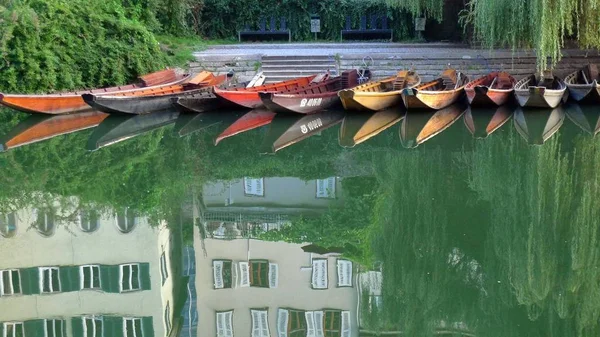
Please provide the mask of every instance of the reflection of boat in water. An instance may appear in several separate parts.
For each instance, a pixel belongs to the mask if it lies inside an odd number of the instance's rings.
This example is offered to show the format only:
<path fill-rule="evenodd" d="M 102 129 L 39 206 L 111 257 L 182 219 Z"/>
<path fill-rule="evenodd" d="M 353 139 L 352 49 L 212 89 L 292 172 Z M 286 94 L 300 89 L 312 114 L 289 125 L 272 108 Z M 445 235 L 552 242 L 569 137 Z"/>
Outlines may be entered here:
<path fill-rule="evenodd" d="M 565 106 L 566 115 L 569 119 L 583 130 L 588 133 L 594 136 L 600 132 L 600 107 L 593 105 L 582 105 L 570 103 Z"/>
<path fill-rule="evenodd" d="M 457 119 L 461 117 L 467 107 L 465 104 L 458 103 L 437 111 L 422 111 L 414 112 L 408 111 L 402 122 L 400 130 L 400 137 L 402 144 L 405 148 L 414 148 L 439 134 L 453 124 Z"/>
<path fill-rule="evenodd" d="M 0 152 L 21 146 L 43 141 L 57 136 L 71 133 L 94 127 L 101 123 L 109 115 L 104 113 L 96 111 L 89 111 L 75 114 L 61 115 L 49 115 L 35 114 L 30 116 L 16 126 L 0 139 Z"/>
<path fill-rule="evenodd" d="M 181 137 L 184 137 L 197 132 L 202 131 L 217 125 L 233 123 L 236 120 L 244 113 L 236 109 L 236 111 L 202 113 L 192 114 L 181 114 L 175 125 L 173 132 Z M 248 110 L 244 110 L 245 113 Z"/>
<path fill-rule="evenodd" d="M 485 138 L 487 137 L 506 123 L 512 115 L 513 111 L 511 107 L 504 105 L 492 108 L 481 108 L 467 107 L 464 118 L 464 123 L 471 134 L 476 138 Z"/>
<path fill-rule="evenodd" d="M 132 115 L 122 115 L 114 114 L 105 119 L 94 131 L 88 140 L 87 149 L 92 151 L 107 146 L 132 138 L 139 135 L 162 127 L 174 123 L 179 115 L 179 112 L 175 109 L 172 109 L 155 112 L 150 114 Z"/>
<path fill-rule="evenodd" d="M 249 112 L 245 114 L 227 127 L 225 130 L 218 135 L 215 141 L 215 146 L 224 139 L 228 138 L 241 133 L 270 124 L 275 117 L 276 113 L 265 109 L 257 109 Z"/>
<path fill-rule="evenodd" d="M 562 107 L 558 107 L 553 109 L 529 109 L 517 108 L 514 114 L 514 125 L 521 136 L 531 145 L 541 145 L 556 133 L 563 124 L 565 117 L 565 113 Z"/>
<path fill-rule="evenodd" d="M 397 123 L 402 119 L 403 115 L 400 109 L 395 108 L 381 111 L 374 113 L 347 113 L 340 128 L 339 137 L 339 145 L 346 147 L 352 147 L 361 143 L 373 137 Z"/>
<path fill-rule="evenodd" d="M 277 114 L 271 123 L 268 133 L 261 147 L 263 153 L 274 153 L 286 147 L 301 141 L 307 138 L 331 127 L 341 122 L 344 117 L 344 113 L 340 111 L 322 111 L 315 114 L 305 115 Z"/>

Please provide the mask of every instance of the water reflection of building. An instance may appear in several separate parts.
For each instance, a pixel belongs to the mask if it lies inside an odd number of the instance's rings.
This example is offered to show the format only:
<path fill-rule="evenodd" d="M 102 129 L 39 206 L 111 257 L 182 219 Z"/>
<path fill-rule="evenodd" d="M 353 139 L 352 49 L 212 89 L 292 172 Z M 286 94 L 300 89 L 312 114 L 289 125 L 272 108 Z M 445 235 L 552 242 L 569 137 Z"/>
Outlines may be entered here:
<path fill-rule="evenodd" d="M 261 232 L 287 226 L 292 215 L 319 214 L 328 208 L 333 200 L 340 197 L 340 184 L 337 178 L 308 181 L 292 178 L 248 178 L 235 182 L 220 182 L 205 186 L 203 192 L 202 208 L 194 217 L 201 220 L 194 236 L 197 268 L 196 282 L 199 319 L 202 328 L 197 336 L 290 336 L 335 336 L 346 337 L 359 335 L 356 317 L 357 297 L 352 263 L 335 254 L 320 255 L 304 252 L 302 245 L 283 242 L 273 242 L 251 239 Z"/>
<path fill-rule="evenodd" d="M 175 336 L 182 305 L 178 290 L 185 281 L 181 276 L 181 230 L 171 230 L 163 223 L 157 226 L 150 226 L 147 218 L 140 217 L 130 210 L 124 210 L 108 215 L 101 215 L 94 212 L 77 212 L 67 215 L 51 209 L 43 210 L 25 209 L 10 214 L 0 215 L 0 277 L 0 336 L 48 336 Z"/>

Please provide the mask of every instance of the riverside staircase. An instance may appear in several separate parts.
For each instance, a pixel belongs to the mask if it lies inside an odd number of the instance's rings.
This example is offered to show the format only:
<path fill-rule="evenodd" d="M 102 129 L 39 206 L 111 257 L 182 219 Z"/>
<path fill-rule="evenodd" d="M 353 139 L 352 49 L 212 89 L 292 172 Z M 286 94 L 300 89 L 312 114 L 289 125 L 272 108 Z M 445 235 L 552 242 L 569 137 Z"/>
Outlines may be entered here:
<path fill-rule="evenodd" d="M 332 76 L 338 75 L 338 65 L 334 56 L 316 56 L 262 56 L 261 70 L 266 78 L 266 83 L 270 83 L 277 82 L 324 72 L 329 71 Z"/>

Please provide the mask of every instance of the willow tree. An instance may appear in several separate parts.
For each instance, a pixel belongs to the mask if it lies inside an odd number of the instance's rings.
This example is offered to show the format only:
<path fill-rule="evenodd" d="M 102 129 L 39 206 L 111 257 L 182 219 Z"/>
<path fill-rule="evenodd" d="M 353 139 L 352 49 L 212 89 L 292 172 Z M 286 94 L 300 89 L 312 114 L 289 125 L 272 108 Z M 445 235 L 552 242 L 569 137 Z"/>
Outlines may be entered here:
<path fill-rule="evenodd" d="M 423 16 L 431 17 L 441 22 L 443 11 L 444 0 L 384 0 L 388 5 L 394 8 L 398 8 L 409 12 L 415 16 Z"/>
<path fill-rule="evenodd" d="M 514 50 L 518 48 L 534 48 L 537 53 L 539 70 L 555 67 L 562 57 L 561 49 L 565 46 L 565 38 L 572 38 L 577 40 L 581 48 L 600 48 L 600 0 L 470 0 L 461 19 L 465 29 L 473 27 L 474 38 L 481 42 L 485 46 L 490 48 L 501 47 L 510 47 Z"/>

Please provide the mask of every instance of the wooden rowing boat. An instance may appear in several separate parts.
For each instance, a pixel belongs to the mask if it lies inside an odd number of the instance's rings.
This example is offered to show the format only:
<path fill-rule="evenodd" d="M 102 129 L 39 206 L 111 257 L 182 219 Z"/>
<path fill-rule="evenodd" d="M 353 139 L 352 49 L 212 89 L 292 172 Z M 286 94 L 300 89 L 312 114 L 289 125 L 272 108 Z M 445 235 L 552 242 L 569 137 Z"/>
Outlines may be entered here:
<path fill-rule="evenodd" d="M 492 105 L 499 106 L 507 103 L 513 93 L 514 87 L 517 81 L 509 74 L 506 72 L 493 72 L 487 75 L 470 82 L 465 86 L 465 90 L 469 103 L 473 106 L 488 106 Z"/>
<path fill-rule="evenodd" d="M 340 111 L 322 111 L 315 114 L 308 115 L 290 114 L 277 114 L 269 126 L 269 129 L 261 147 L 261 153 L 274 153 L 284 148 L 299 142 L 342 122 L 344 117 L 344 113 Z"/>
<path fill-rule="evenodd" d="M 463 93 L 464 88 L 468 81 L 468 77 L 460 72 L 453 69 L 448 69 L 442 73 L 440 78 L 420 85 L 413 88 L 407 88 L 403 90 L 401 95 L 406 109 L 431 109 L 438 110 L 449 106 L 458 100 Z"/>
<path fill-rule="evenodd" d="M 85 102 L 95 109 L 108 113 L 139 114 L 150 113 L 156 111 L 168 109 L 173 107 L 173 100 L 181 96 L 191 92 L 193 94 L 199 91 L 204 91 L 213 86 L 222 84 L 227 79 L 227 75 L 214 76 L 212 73 L 203 71 L 188 80 L 177 85 L 170 86 L 155 90 L 141 91 L 135 95 L 130 95 L 126 93 L 118 93 L 111 95 L 102 95 L 86 94 L 82 95 Z"/>
<path fill-rule="evenodd" d="M 215 145 L 217 145 L 223 140 L 241 133 L 264 126 L 270 124 L 275 117 L 276 113 L 265 109 L 255 109 L 245 114 L 238 119 L 233 123 L 228 126 L 224 131 L 219 134 L 215 140 Z"/>
<path fill-rule="evenodd" d="M 104 113 L 96 111 L 88 111 L 74 114 L 60 115 L 47 115 L 37 114 L 31 115 L 11 129 L 8 133 L 0 138 L 0 152 L 26 145 L 35 143 L 56 137 L 57 136 L 68 134 L 95 127 L 103 121 L 108 115 Z"/>
<path fill-rule="evenodd" d="M 391 127 L 400 121 L 405 115 L 398 109 L 388 109 L 372 113 L 347 113 L 341 125 L 339 133 L 339 145 L 345 147 L 353 147 L 366 141 Z"/>
<path fill-rule="evenodd" d="M 560 128 L 563 124 L 565 117 L 565 112 L 561 106 L 555 108 L 535 109 L 517 108 L 514 114 L 514 125 L 520 135 L 531 145 L 541 145 L 554 135 Z"/>
<path fill-rule="evenodd" d="M 501 127 L 509 120 L 513 113 L 513 109 L 505 104 L 494 108 L 483 108 L 467 107 L 464 118 L 465 125 L 474 138 L 477 138 L 481 139 L 486 138 L 495 131 Z"/>
<path fill-rule="evenodd" d="M 404 148 L 414 148 L 427 141 L 444 131 L 459 119 L 468 107 L 464 104 L 457 103 L 448 107 L 435 111 L 431 110 L 416 112 L 408 112 L 402 121 L 400 129 L 400 140 Z"/>
<path fill-rule="evenodd" d="M 24 95 L 0 94 L 0 104 L 20 111 L 29 113 L 60 114 L 73 113 L 90 109 L 88 105 L 81 96 L 84 94 L 105 95 L 117 93 L 131 95 L 140 95 L 146 92 L 153 92 L 179 84 L 189 78 L 189 75 L 182 74 L 178 71 L 174 69 L 168 69 L 139 77 L 139 83 L 108 88 L 61 93 L 45 95 Z"/>
<path fill-rule="evenodd" d="M 566 101 L 568 97 L 566 84 L 561 79 L 547 72 L 543 76 L 539 78 L 534 74 L 524 78 L 517 82 L 514 91 L 518 102 L 521 107 L 554 108 Z"/>
<path fill-rule="evenodd" d="M 265 107 L 272 111 L 280 113 L 289 113 L 310 114 L 333 107 L 340 104 L 340 99 L 337 93 L 343 89 L 353 88 L 359 84 L 359 75 L 357 70 L 351 70 L 349 71 L 344 71 L 341 76 L 336 77 L 320 82 L 312 82 L 307 85 L 295 89 L 278 92 L 260 92 L 259 95 Z"/>
<path fill-rule="evenodd" d="M 88 140 L 87 149 L 92 151 L 124 141 L 140 135 L 160 128 L 175 122 L 179 114 L 178 110 L 170 109 L 149 114 L 135 115 L 129 115 L 113 114 L 108 117 L 93 131 Z"/>
<path fill-rule="evenodd" d="M 571 98 L 578 102 L 593 103 L 600 103 L 600 75 L 596 64 L 590 64 L 585 67 L 569 75 L 565 79 L 565 83 L 568 88 Z"/>
<path fill-rule="evenodd" d="M 400 71 L 397 75 L 375 82 L 369 82 L 358 86 L 352 89 L 347 89 L 339 91 L 339 96 L 343 105 L 346 110 L 361 111 L 365 110 L 370 111 L 378 111 L 390 108 L 399 104 L 403 101 L 401 95 L 403 89 L 417 87 L 421 81 L 419 76 L 416 72 L 408 71 Z"/>
<path fill-rule="evenodd" d="M 298 78 L 291 80 L 246 88 L 223 88 L 215 87 L 214 90 L 215 95 L 226 101 L 230 102 L 243 107 L 252 109 L 262 107 L 263 105 L 261 98 L 260 100 L 259 92 L 278 92 L 286 90 L 292 90 L 307 85 L 317 77 L 317 75 L 313 75 L 311 76 Z"/>
<path fill-rule="evenodd" d="M 600 110 L 597 106 L 585 104 L 581 105 L 569 102 L 564 108 L 567 116 L 572 122 L 587 133 L 594 136 L 600 132 Z"/>

